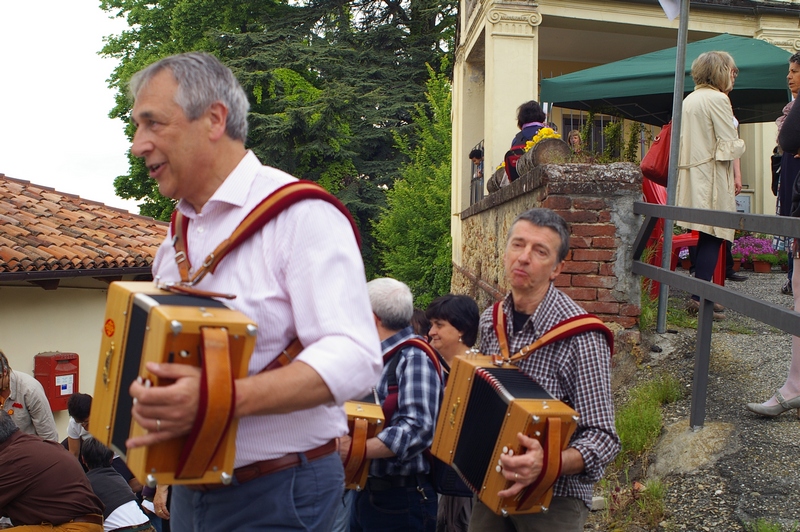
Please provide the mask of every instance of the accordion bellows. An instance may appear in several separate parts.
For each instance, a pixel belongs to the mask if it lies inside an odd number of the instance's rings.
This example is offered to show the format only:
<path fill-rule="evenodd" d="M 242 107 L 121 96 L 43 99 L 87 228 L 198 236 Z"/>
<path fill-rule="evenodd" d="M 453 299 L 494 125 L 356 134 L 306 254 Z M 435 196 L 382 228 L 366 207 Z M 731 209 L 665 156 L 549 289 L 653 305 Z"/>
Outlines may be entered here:
<path fill-rule="evenodd" d="M 482 355 L 467 355 L 454 358 L 437 425 L 432 452 L 436 457 L 453 467 L 484 504 L 498 515 L 525 514 L 546 511 L 552 497 L 553 486 L 560 473 L 560 454 L 566 447 L 577 425 L 578 414 L 566 404 L 552 397 L 529 377 L 513 365 L 495 366 L 491 357 Z M 515 498 L 501 498 L 496 494 L 514 484 L 505 479 L 500 468 L 500 457 L 504 452 L 518 454 L 524 452 L 516 436 L 518 432 L 539 440 L 545 452 L 543 472 L 538 479 Z"/>

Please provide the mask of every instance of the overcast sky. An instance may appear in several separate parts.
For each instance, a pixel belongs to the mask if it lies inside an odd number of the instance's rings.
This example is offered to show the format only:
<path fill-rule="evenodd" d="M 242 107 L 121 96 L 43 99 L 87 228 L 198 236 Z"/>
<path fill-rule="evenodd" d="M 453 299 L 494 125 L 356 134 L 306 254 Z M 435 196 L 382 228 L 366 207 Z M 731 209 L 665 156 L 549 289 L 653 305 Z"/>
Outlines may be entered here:
<path fill-rule="evenodd" d="M 106 82 L 117 61 L 96 55 L 103 45 L 103 37 L 121 32 L 127 25 L 120 19 L 111 20 L 100 8 L 98 0 L 0 0 L 0 172 L 8 176 L 137 212 L 136 202 L 117 198 L 114 193 L 113 179 L 128 172 L 126 152 L 129 146 L 121 121 L 107 118 L 114 103 L 113 94 Z"/>

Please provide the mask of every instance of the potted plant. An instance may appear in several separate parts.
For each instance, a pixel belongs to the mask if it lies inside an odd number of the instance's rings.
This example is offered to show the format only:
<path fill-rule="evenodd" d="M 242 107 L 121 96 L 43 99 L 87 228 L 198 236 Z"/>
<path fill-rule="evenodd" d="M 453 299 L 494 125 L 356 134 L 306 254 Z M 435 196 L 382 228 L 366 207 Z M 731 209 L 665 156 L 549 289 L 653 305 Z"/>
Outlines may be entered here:
<path fill-rule="evenodd" d="M 742 263 L 742 255 L 741 253 L 735 254 L 732 253 L 732 267 L 734 271 L 740 271 Z"/>
<path fill-rule="evenodd" d="M 748 269 L 754 269 L 753 262 L 754 255 L 771 255 L 775 256 L 775 252 L 772 246 L 771 239 L 761 236 L 747 234 L 734 241 L 731 251 L 733 255 L 741 255 L 742 267 Z"/>
<path fill-rule="evenodd" d="M 759 273 L 769 273 L 774 265 L 777 265 L 779 261 L 778 255 L 774 253 L 760 253 L 751 255 L 752 263 L 753 261 L 754 272 Z"/>

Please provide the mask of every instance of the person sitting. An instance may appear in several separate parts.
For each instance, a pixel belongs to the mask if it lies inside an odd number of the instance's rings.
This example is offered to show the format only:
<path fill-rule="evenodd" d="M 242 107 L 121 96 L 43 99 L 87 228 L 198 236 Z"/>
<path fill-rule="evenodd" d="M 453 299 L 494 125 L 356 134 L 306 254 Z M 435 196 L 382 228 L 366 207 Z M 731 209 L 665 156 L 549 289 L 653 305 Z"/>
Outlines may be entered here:
<path fill-rule="evenodd" d="M 517 125 L 520 130 L 513 139 L 511 145 L 512 148 L 519 145 L 523 145 L 532 140 L 539 130 L 545 127 L 544 121 L 546 116 L 539 103 L 535 100 L 531 100 L 519 106 L 517 113 Z"/>
<path fill-rule="evenodd" d="M 35 435 L 47 440 L 58 441 L 58 434 L 54 418 L 42 385 L 34 378 L 26 374 L 12 370 L 4 353 L 0 350 L 0 407 L 10 415 L 17 426 L 25 433 Z"/>
<path fill-rule="evenodd" d="M 92 438 L 88 429 L 92 402 L 92 395 L 74 392 L 69 398 L 67 407 L 70 417 L 67 430 L 67 438 L 62 443 L 79 461 L 82 442 Z M 124 478 L 134 493 L 139 493 L 142 489 L 142 485 L 135 477 L 120 456 L 114 454 L 112 465 L 117 472 Z"/>
<path fill-rule="evenodd" d="M 78 460 L 80 456 L 81 441 L 92 437 L 88 430 L 89 418 L 92 401 L 91 395 L 80 393 L 73 393 L 68 400 L 67 409 L 70 416 L 67 431 L 67 443 L 68 449 Z"/>
<path fill-rule="evenodd" d="M 104 506 L 103 516 L 105 532 L 115 531 L 136 532 L 154 532 L 149 519 L 142 511 L 134 494 L 123 477 L 112 467 L 114 453 L 102 443 L 92 437 L 82 442 L 80 449 L 80 460 L 87 470 L 86 475 L 90 482 L 94 492 L 101 500 Z"/>
<path fill-rule="evenodd" d="M 14 526 L 35 526 L 37 530 L 72 532 L 103 532 L 102 502 L 93 491 L 90 483 L 77 461 L 59 443 L 26 433 L 19 429 L 4 408 L 0 413 L 0 508 L 5 516 L 11 519 Z"/>

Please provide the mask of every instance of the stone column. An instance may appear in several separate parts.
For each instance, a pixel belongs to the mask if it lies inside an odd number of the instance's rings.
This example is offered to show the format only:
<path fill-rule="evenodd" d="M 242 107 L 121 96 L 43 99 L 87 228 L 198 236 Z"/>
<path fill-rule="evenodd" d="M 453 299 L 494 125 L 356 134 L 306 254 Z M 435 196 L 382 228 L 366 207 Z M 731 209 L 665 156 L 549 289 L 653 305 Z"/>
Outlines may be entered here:
<path fill-rule="evenodd" d="M 485 106 L 485 143 L 487 159 L 491 167 L 501 163 L 513 137 L 518 130 L 516 124 L 516 110 L 519 105 L 531 99 L 538 99 L 538 28 L 542 19 L 534 2 L 496 2 L 488 11 L 486 17 L 486 51 L 485 55 L 486 73 Z"/>

